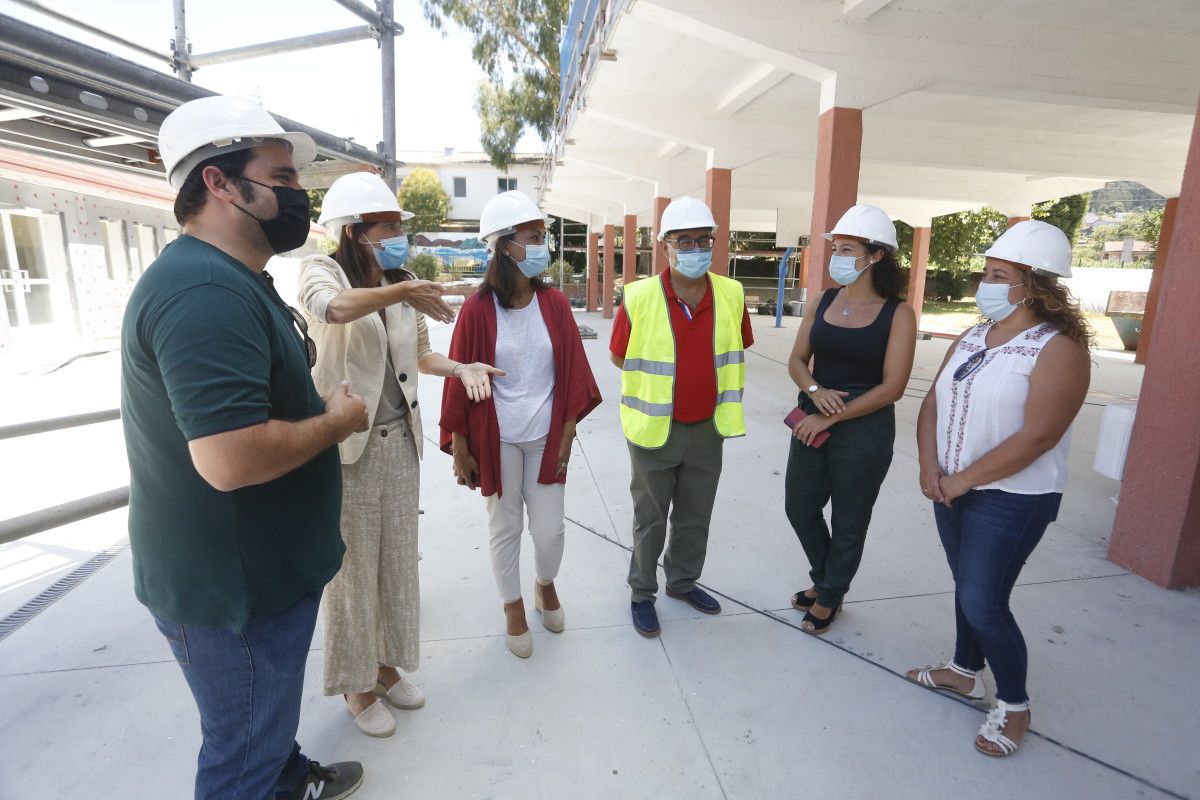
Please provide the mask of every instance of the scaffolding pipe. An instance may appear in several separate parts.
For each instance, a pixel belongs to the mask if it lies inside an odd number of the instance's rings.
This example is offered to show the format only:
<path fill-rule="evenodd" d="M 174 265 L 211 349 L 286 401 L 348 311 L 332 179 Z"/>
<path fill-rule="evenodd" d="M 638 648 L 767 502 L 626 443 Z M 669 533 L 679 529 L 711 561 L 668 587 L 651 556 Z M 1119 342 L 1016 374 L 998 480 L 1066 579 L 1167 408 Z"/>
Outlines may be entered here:
<path fill-rule="evenodd" d="M 99 93 L 131 97 L 139 104 L 157 108 L 166 113 L 187 101 L 216 94 L 211 91 L 141 65 L 4 15 L 0 15 L 5 35 L 0 40 L 0 61 L 9 60 L 29 67 L 48 79 L 60 77 L 86 84 Z M 313 136 L 321 153 L 383 168 L 383 160 L 378 153 L 342 137 L 337 137 L 286 118 L 274 115 L 286 130 L 303 132 Z M 122 121 L 126 128 L 157 136 L 158 123 L 130 119 Z M 184 0 L 174 0 L 181 7 Z"/>
<path fill-rule="evenodd" d="M 193 69 L 190 62 L 190 56 L 186 33 L 186 21 L 185 0 L 174 0 L 174 38 L 172 42 L 172 48 L 173 64 L 176 76 L 180 79 L 190 83 L 192 78 Z"/>
<path fill-rule="evenodd" d="M 394 193 L 397 189 L 396 170 L 395 67 L 394 0 L 379 0 L 380 20 L 382 31 L 380 39 L 380 47 L 382 71 L 382 111 L 383 131 L 382 154 L 384 159 L 383 179 Z"/>
<path fill-rule="evenodd" d="M 0 521 L 0 545 L 127 506 L 129 502 L 130 488 L 127 486 L 76 500 L 9 519 Z"/>
<path fill-rule="evenodd" d="M 0 440 L 56 431 L 116 420 L 121 416 L 119 408 L 103 410 L 48 419 L 31 421 L 4 426 L 0 426 Z"/>
<path fill-rule="evenodd" d="M 381 15 L 357 0 L 336 0 L 334 1 L 370 24 L 377 27 L 382 27 L 381 20 Z"/>
<path fill-rule="evenodd" d="M 51 18 L 92 34 L 108 41 L 118 44 L 141 54 L 169 64 L 173 61 L 169 55 L 116 35 L 57 10 L 46 6 L 35 0 L 11 0 L 16 4 L 29 8 Z"/>
<path fill-rule="evenodd" d="M 195 68 L 296 51 L 352 42 L 379 36 L 379 29 L 366 25 L 348 28 L 257 44 L 190 56 L 190 64 Z"/>

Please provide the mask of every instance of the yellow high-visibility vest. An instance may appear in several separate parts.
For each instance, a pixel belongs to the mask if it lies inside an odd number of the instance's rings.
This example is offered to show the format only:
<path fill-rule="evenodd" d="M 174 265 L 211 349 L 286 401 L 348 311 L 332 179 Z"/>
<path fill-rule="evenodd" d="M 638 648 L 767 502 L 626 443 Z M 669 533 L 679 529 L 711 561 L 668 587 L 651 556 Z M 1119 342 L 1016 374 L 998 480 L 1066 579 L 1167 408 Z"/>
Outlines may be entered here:
<path fill-rule="evenodd" d="M 634 445 L 648 449 L 660 448 L 667 442 L 672 417 L 676 368 L 674 336 L 666 294 L 660 277 L 653 277 L 626 285 L 623 290 L 625 309 L 631 324 L 631 333 L 622 370 L 620 417 L 625 436 Z M 743 286 L 733 279 L 709 273 L 714 315 L 714 337 L 713 346 L 717 393 L 713 422 L 719 435 L 726 438 L 745 435 L 742 399 L 745 383 L 744 351 L 741 328 L 745 306 Z"/>

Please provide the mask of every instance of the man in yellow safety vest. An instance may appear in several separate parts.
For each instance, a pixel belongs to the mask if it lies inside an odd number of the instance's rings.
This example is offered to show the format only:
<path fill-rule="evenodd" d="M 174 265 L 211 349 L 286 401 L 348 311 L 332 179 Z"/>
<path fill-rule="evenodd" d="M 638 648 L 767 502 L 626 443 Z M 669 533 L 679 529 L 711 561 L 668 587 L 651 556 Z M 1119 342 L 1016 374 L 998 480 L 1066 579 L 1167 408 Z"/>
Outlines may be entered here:
<path fill-rule="evenodd" d="M 709 207 L 695 198 L 681 197 L 670 203 L 663 213 L 659 239 L 666 243 L 670 268 L 661 275 L 624 286 L 623 302 L 614 324 L 610 345 L 611 360 L 622 370 L 620 415 L 631 458 L 634 545 L 628 579 L 634 628 L 643 636 L 654 637 L 661 632 L 654 604 L 658 588 L 656 566 L 667 542 L 667 524 L 670 517 L 672 534 L 663 559 L 668 595 L 683 600 L 705 614 L 719 614 L 720 603 L 696 585 L 703 569 L 714 499 L 721 471 L 723 439 L 746 434 L 741 400 L 744 388 L 744 351 L 753 341 L 741 283 L 709 272 L 716 225 Z"/>

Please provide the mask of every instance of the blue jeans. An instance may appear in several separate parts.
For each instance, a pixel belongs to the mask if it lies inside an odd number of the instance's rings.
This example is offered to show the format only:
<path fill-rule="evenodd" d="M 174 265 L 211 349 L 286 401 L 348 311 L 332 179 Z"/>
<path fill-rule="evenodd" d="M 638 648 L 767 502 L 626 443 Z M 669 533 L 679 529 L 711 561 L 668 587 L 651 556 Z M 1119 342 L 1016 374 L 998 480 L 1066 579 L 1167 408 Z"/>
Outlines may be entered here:
<path fill-rule="evenodd" d="M 934 503 L 935 522 L 955 581 L 956 641 L 954 661 L 965 669 L 980 670 L 988 662 L 996 682 L 996 698 L 1014 704 L 1026 702 L 1027 651 L 1025 641 L 1008 605 L 1011 592 L 1023 566 L 1051 522 L 1057 518 L 1062 494 L 1025 495 L 996 490 L 973 490 L 954 500 L 951 508 Z"/>
<path fill-rule="evenodd" d="M 155 617 L 156 624 L 169 643 L 195 699 L 200 715 L 203 741 L 199 754 L 195 788 L 195 800 L 271 800 L 288 797 L 305 776 L 309 762 L 294 739 L 298 727 L 306 659 L 315 627 L 321 591 L 307 594 L 285 611 L 263 619 L 252 620 L 240 634 L 226 628 L 172 623 Z"/>

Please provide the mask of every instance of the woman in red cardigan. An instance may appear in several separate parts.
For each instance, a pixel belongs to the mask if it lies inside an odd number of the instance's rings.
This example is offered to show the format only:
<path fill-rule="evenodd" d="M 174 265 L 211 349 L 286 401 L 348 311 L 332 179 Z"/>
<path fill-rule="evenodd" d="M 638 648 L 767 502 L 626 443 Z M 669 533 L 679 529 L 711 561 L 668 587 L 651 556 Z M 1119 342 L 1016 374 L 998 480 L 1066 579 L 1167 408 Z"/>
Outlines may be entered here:
<path fill-rule="evenodd" d="M 547 631 L 562 632 L 566 620 L 553 583 L 561 563 L 564 541 L 564 485 L 577 422 L 602 401 L 566 296 L 539 280 L 549 263 L 544 216 L 526 195 L 512 190 L 493 197 L 481 214 L 481 234 L 492 254 L 481 290 L 463 304 L 451 341 L 449 358 L 472 363 L 477 360 L 496 365 L 504 374 L 494 377 L 491 398 L 470 397 L 460 382 L 447 379 L 443 393 L 440 446 L 454 457 L 454 472 L 460 485 L 482 490 L 488 509 L 492 563 L 506 618 L 507 645 L 514 654 L 525 659 L 532 654 L 532 638 L 525 615 L 520 576 L 520 544 L 526 508 L 537 568 L 534 601 Z"/>

